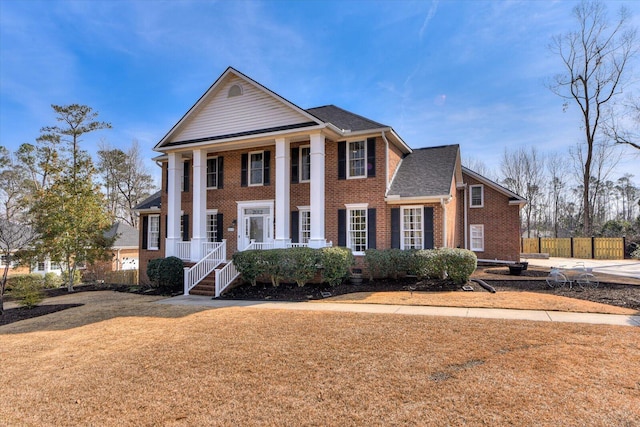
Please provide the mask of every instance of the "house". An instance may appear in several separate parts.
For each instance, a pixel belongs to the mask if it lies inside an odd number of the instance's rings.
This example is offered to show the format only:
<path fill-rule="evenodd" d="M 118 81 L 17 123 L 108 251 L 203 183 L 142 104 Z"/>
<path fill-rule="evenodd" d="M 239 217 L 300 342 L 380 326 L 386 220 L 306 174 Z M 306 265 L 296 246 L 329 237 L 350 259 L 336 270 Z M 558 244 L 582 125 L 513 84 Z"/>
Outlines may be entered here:
<path fill-rule="evenodd" d="M 136 207 L 141 217 L 140 248 L 141 279 L 145 279 L 146 265 L 150 259 L 173 255 L 195 264 L 207 257 L 208 275 L 220 263 L 216 276 L 216 295 L 235 274 L 232 263 L 225 263 L 233 252 L 250 248 L 270 248 L 302 245 L 317 248 L 333 245 L 349 247 L 358 258 L 368 248 L 402 248 L 465 247 L 476 251 L 478 258 L 519 259 L 519 211 L 525 200 L 461 165 L 459 145 L 452 145 L 412 150 L 391 127 L 331 105 L 308 109 L 300 108 L 230 66 L 154 148 L 162 154 L 154 159 L 162 166 L 162 191 Z M 186 292 L 202 278 L 197 264 L 187 274 Z"/>

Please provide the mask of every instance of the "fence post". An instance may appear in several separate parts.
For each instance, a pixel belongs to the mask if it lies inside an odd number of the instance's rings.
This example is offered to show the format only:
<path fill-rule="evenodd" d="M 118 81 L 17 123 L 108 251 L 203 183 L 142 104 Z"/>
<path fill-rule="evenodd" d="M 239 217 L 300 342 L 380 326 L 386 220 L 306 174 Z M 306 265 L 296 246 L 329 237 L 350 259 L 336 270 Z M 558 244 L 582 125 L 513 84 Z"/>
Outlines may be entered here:
<path fill-rule="evenodd" d="M 591 259 L 595 259 L 595 239 L 592 235 L 591 240 Z"/>
<path fill-rule="evenodd" d="M 572 258 L 574 258 L 574 242 L 573 237 L 571 237 L 570 244 L 571 259 Z"/>
<path fill-rule="evenodd" d="M 188 273 L 190 269 L 189 267 L 184 267 L 184 296 L 189 295 L 189 283 L 188 285 L 189 280 L 188 278 L 189 274 Z"/>
<path fill-rule="evenodd" d="M 622 239 L 623 244 L 622 247 L 623 255 L 623 259 L 626 259 L 626 236 L 623 236 Z"/>

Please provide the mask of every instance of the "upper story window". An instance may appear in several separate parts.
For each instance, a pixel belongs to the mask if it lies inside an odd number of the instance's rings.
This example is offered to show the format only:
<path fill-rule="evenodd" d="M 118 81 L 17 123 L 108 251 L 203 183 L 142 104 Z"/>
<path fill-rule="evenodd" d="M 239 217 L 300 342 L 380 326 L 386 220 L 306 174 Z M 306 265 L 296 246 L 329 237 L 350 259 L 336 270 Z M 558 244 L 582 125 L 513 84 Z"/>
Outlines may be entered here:
<path fill-rule="evenodd" d="M 309 145 L 304 147 L 301 147 L 300 152 L 300 182 L 310 181 L 310 171 L 311 167 L 310 154 L 310 149 Z"/>
<path fill-rule="evenodd" d="M 470 207 L 484 207 L 484 202 L 483 185 L 470 185 Z"/>
<path fill-rule="evenodd" d="M 249 154 L 249 185 L 263 185 L 264 171 L 264 152 L 254 152 Z"/>
<path fill-rule="evenodd" d="M 348 147 L 347 154 L 348 158 L 347 162 L 348 178 L 358 178 L 367 176 L 366 151 L 366 145 L 365 141 L 354 141 L 348 143 Z"/>
<path fill-rule="evenodd" d="M 207 188 L 218 188 L 218 157 L 207 158 Z"/>

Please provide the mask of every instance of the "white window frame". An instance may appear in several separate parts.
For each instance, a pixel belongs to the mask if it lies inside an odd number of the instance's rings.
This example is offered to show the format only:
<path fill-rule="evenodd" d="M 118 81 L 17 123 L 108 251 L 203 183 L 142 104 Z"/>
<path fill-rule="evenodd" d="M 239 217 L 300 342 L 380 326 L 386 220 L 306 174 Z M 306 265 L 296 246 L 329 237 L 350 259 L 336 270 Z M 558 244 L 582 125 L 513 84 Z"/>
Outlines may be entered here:
<path fill-rule="evenodd" d="M 424 245 L 424 206 L 410 205 L 412 206 L 402 206 L 401 209 L 400 221 L 401 239 L 401 247 L 403 250 L 418 249 L 423 249 Z M 420 216 L 420 220 L 419 223 L 415 223 L 420 227 L 416 229 L 406 229 L 407 224 L 405 222 L 405 211 L 410 209 L 413 210 L 417 210 Z M 405 238 L 405 232 L 415 232 L 419 233 L 419 237 L 413 237 L 414 243 L 412 244 L 408 244 Z M 419 244 L 415 242 L 419 240 Z"/>
<path fill-rule="evenodd" d="M 217 180 L 218 176 L 218 157 L 216 156 L 214 157 L 207 157 L 206 164 L 206 188 L 209 189 L 218 189 L 217 184 L 218 184 Z M 215 181 L 216 186 L 209 186 L 209 176 L 213 174 Z M 215 172 L 212 173 L 209 168 L 209 162 L 212 161 L 212 164 L 215 165 Z"/>
<path fill-rule="evenodd" d="M 153 215 L 149 215 L 147 234 L 147 250 L 159 250 L 160 238 L 160 214 L 155 214 Z M 152 225 L 153 219 L 157 220 L 157 231 L 152 231 Z M 154 241 L 151 237 L 157 235 Z M 152 245 L 153 242 L 156 245 Z"/>
<path fill-rule="evenodd" d="M 364 255 L 366 248 L 367 250 L 369 238 L 368 233 L 368 202 L 363 204 L 345 204 L 346 209 L 347 213 L 346 224 L 346 233 L 347 247 L 351 249 L 354 255 Z M 354 240 L 352 233 L 358 233 L 363 231 L 361 230 L 354 230 L 352 227 L 351 217 L 353 211 L 364 211 L 364 249 L 360 251 L 356 250 L 354 246 L 356 244 L 352 241 Z"/>
<path fill-rule="evenodd" d="M 310 182 L 311 167 L 310 150 L 310 145 L 300 146 L 299 153 L 299 182 Z M 306 178 L 304 177 L 305 165 L 303 150 L 308 150 L 308 157 L 309 161 L 308 164 L 308 177 Z"/>
<path fill-rule="evenodd" d="M 184 165 L 189 162 L 188 158 L 187 160 L 184 160 L 180 163 L 182 164 L 182 168 L 180 171 L 181 180 L 180 184 L 180 188 L 181 192 L 185 192 L 185 175 L 184 170 L 185 166 Z"/>
<path fill-rule="evenodd" d="M 248 186 L 264 186 L 264 151 L 254 151 L 248 153 L 248 159 L 247 172 L 248 176 L 247 178 Z M 260 179 L 260 183 L 252 183 L 252 172 L 257 169 L 252 169 L 252 156 L 257 154 L 261 155 Z"/>
<path fill-rule="evenodd" d="M 205 219 L 205 234 L 207 243 L 212 243 L 217 242 L 217 231 L 218 227 L 217 220 L 217 215 L 218 211 L 217 210 L 206 210 Z M 210 223 L 209 219 L 211 216 L 214 219 L 212 220 L 213 226 L 213 231 L 209 227 Z M 213 240 L 210 239 L 212 236 Z"/>
<path fill-rule="evenodd" d="M 470 185 L 469 188 L 469 206 L 472 208 L 480 208 L 484 207 L 484 187 L 481 183 L 477 185 Z M 473 201 L 473 189 L 475 188 L 479 188 L 480 190 L 480 204 L 474 204 Z"/>
<path fill-rule="evenodd" d="M 351 141 L 347 142 L 347 149 L 346 147 L 347 154 L 346 159 L 347 179 L 358 179 L 367 177 L 367 143 L 366 139 L 364 140 L 359 140 Z M 356 143 L 363 143 L 363 156 L 362 160 L 364 164 L 363 169 L 363 174 L 357 175 L 351 175 L 351 162 L 355 160 L 351 155 L 353 150 L 351 149 L 351 145 Z"/>
<path fill-rule="evenodd" d="M 476 252 L 484 252 L 484 224 L 473 224 L 468 227 L 470 227 L 469 238 L 470 250 Z M 481 241 L 481 245 L 474 245 L 474 239 L 478 239 L 478 237 Z M 474 233 L 479 233 L 479 237 L 475 236 L 474 237 Z"/>
<path fill-rule="evenodd" d="M 310 239 L 311 231 L 311 212 L 309 206 L 298 206 L 299 213 L 298 242 L 301 243 L 308 243 Z M 305 223 L 305 215 L 309 217 Z"/>

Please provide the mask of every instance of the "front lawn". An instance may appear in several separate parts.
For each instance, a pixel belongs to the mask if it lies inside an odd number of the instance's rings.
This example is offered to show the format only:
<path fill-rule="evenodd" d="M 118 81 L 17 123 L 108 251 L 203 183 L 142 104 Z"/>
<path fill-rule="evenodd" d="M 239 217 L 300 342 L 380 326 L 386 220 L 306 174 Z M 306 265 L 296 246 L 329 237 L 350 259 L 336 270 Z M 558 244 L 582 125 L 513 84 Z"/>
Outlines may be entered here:
<path fill-rule="evenodd" d="M 62 297 L 60 302 L 85 304 L 61 312 L 0 327 L 0 375 L 3 392 L 0 418 L 5 425 L 445 425 L 638 425 L 640 421 L 640 328 L 633 327 L 459 318 L 317 312 L 280 311 L 240 308 L 210 310 L 153 304 L 157 298 L 109 292 L 93 292 Z"/>

